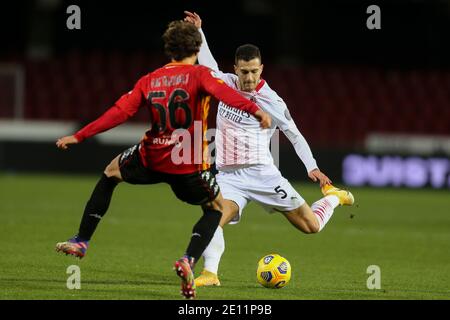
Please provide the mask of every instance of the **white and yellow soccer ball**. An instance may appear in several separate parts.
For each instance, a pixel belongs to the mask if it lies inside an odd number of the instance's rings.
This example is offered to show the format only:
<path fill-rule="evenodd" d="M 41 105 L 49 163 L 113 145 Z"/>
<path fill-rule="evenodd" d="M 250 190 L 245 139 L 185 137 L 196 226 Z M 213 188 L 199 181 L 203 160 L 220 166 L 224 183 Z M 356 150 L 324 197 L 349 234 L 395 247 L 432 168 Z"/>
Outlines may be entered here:
<path fill-rule="evenodd" d="M 260 259 L 258 263 L 257 270 L 257 281 L 263 286 L 267 288 L 271 288 L 276 289 L 281 288 L 285 286 L 289 283 L 291 276 L 291 267 L 289 261 L 285 258 L 277 254 L 269 254 Z"/>

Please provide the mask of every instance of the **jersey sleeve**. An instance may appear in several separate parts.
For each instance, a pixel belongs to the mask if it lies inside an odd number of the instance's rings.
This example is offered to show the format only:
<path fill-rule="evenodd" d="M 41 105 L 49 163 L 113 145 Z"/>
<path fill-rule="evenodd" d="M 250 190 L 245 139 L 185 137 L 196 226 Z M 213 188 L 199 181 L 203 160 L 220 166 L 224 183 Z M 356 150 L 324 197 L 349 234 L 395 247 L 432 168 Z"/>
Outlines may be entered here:
<path fill-rule="evenodd" d="M 270 97 L 271 103 L 271 108 L 264 108 L 271 116 L 275 125 L 277 125 L 283 132 L 289 140 L 293 146 L 298 156 L 305 166 L 308 173 L 313 170 L 318 168 L 316 161 L 313 156 L 312 152 L 306 140 L 297 127 L 295 123 L 291 117 L 288 109 L 284 101 L 278 96 Z"/>
<path fill-rule="evenodd" d="M 214 71 L 216 76 L 225 81 L 229 86 L 233 86 L 237 79 L 236 75 L 229 73 L 225 73 L 220 70 L 218 64 L 212 54 L 209 47 L 204 33 L 202 29 L 198 29 L 202 37 L 202 42 L 199 53 L 198 58 L 199 64 L 207 67 Z"/>
<path fill-rule="evenodd" d="M 242 96 L 236 91 L 230 87 L 221 79 L 217 77 L 213 76 L 214 71 L 204 67 L 199 67 L 198 79 L 203 90 L 207 93 L 211 95 L 218 100 L 230 106 L 241 110 L 246 111 L 253 115 L 259 110 L 259 107 L 253 102 L 247 99 Z"/>
<path fill-rule="evenodd" d="M 115 105 L 121 109 L 131 117 L 138 111 L 140 107 L 144 106 L 146 102 L 146 98 L 144 93 L 145 89 L 145 83 L 147 79 L 147 76 L 144 76 L 137 82 L 132 90 L 127 93 L 123 95 L 116 101 Z"/>
<path fill-rule="evenodd" d="M 130 116 L 118 106 L 114 105 L 114 106 L 107 110 L 104 114 L 94 121 L 84 127 L 80 130 L 74 135 L 76 139 L 80 142 L 99 133 L 106 131 L 119 125 L 126 121 Z"/>
<path fill-rule="evenodd" d="M 202 29 L 199 29 L 202 38 L 202 42 L 199 53 L 198 58 L 198 60 L 199 64 L 203 65 L 211 69 L 217 73 L 222 73 L 219 69 L 218 65 L 211 52 L 208 45 L 206 38 Z"/>
<path fill-rule="evenodd" d="M 123 123 L 135 114 L 141 106 L 145 105 L 145 97 L 143 92 L 145 77 L 142 77 L 136 84 L 133 90 L 124 95 L 116 101 L 116 103 L 97 119 L 84 127 L 73 136 L 80 142 L 99 133 L 106 131 Z"/>
<path fill-rule="evenodd" d="M 295 124 L 293 120 L 290 120 L 288 128 L 282 131 L 290 141 L 294 148 L 298 156 L 301 160 L 305 166 L 308 173 L 318 168 L 316 161 L 313 156 L 312 152 L 305 138 L 300 132 Z"/>

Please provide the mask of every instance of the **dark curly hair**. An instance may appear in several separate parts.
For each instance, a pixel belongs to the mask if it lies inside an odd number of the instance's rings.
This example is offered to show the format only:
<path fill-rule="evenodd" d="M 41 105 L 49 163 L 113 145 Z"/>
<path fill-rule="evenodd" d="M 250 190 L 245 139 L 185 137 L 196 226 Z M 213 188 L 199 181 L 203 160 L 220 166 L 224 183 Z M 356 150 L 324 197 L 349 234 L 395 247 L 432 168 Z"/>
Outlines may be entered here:
<path fill-rule="evenodd" d="M 202 41 L 201 35 L 197 28 L 191 23 L 179 20 L 181 21 L 174 21 L 170 22 L 165 32 L 162 37 L 164 42 L 164 49 L 166 54 L 170 59 L 174 59 L 176 61 L 180 61 L 187 57 L 189 57 L 199 52 Z"/>

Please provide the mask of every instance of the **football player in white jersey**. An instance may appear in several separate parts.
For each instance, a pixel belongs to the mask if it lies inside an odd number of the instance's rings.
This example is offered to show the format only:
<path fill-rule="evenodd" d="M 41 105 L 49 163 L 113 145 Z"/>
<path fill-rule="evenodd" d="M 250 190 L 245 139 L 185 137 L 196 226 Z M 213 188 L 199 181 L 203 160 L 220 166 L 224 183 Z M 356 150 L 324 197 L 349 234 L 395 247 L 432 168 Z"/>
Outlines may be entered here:
<path fill-rule="evenodd" d="M 265 80 L 261 79 L 263 67 L 259 50 L 255 45 L 243 45 L 237 49 L 235 57 L 235 74 L 224 73 L 220 71 L 218 65 L 210 51 L 204 34 L 201 29 L 202 21 L 198 14 L 185 11 L 185 20 L 194 24 L 201 32 L 203 40 L 198 58 L 199 63 L 212 69 L 216 76 L 248 98 L 254 101 L 261 109 L 270 114 L 273 120 L 271 130 L 260 130 L 258 121 L 252 116 L 219 102 L 215 143 L 216 149 L 216 165 L 218 172 L 216 177 L 225 201 L 225 206 L 220 224 L 212 240 L 203 254 L 205 260 L 203 273 L 195 280 L 196 286 L 220 285 L 217 268 L 225 248 L 222 226 L 239 222 L 244 207 L 251 201 L 258 203 L 269 212 L 281 212 L 294 227 L 307 234 L 319 233 L 331 217 L 335 208 L 340 205 L 352 205 L 354 201 L 353 195 L 348 191 L 335 188 L 328 177 L 319 170 L 308 144 L 290 116 L 286 104 L 269 86 Z M 275 165 L 269 147 L 271 138 L 277 127 L 285 134 L 292 144 L 298 156 L 305 166 L 309 177 L 315 182 L 319 181 L 324 197 L 309 206 L 299 194 L 283 176 Z"/>

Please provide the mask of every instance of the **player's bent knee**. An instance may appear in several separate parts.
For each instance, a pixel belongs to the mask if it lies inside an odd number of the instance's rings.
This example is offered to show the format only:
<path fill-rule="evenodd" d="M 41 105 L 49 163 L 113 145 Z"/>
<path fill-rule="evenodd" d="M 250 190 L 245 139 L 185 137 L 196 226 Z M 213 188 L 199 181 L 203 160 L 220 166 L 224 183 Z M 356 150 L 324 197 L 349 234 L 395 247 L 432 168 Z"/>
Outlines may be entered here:
<path fill-rule="evenodd" d="M 234 201 L 230 200 L 224 199 L 224 204 L 222 214 L 222 218 L 219 224 L 223 227 L 224 226 L 233 220 L 239 213 L 239 207 Z"/>
<path fill-rule="evenodd" d="M 312 211 L 306 209 L 310 208 L 308 207 L 306 208 L 299 208 L 288 213 L 285 213 L 285 217 L 289 220 L 290 223 L 300 231 L 306 234 L 314 234 L 320 232 L 320 226 Z"/>
<path fill-rule="evenodd" d="M 314 234 L 319 232 L 320 228 L 314 224 L 307 224 L 301 229 L 300 229 L 303 233 L 308 234 Z"/>
<path fill-rule="evenodd" d="M 112 178 L 118 182 L 120 182 L 122 181 L 122 177 L 120 172 L 119 161 L 119 157 L 117 157 L 113 160 L 112 160 L 110 164 L 105 168 L 104 173 L 108 178 Z"/>
<path fill-rule="evenodd" d="M 204 210 L 206 209 L 218 211 L 223 212 L 224 208 L 224 201 L 223 197 L 220 192 L 217 197 L 213 200 L 209 202 L 202 205 L 202 207 Z"/>
<path fill-rule="evenodd" d="M 319 232 L 320 230 L 320 226 L 318 224 L 314 223 L 309 223 L 307 229 L 303 232 L 306 234 L 314 234 Z"/>
<path fill-rule="evenodd" d="M 212 201 L 207 203 L 206 203 L 202 205 L 203 210 L 211 210 L 218 211 L 222 212 L 223 210 L 223 205 L 215 200 Z"/>
<path fill-rule="evenodd" d="M 319 228 L 317 227 L 313 224 L 311 224 L 306 221 L 305 222 L 299 223 L 294 225 L 298 230 L 305 234 L 314 234 L 319 232 Z"/>

